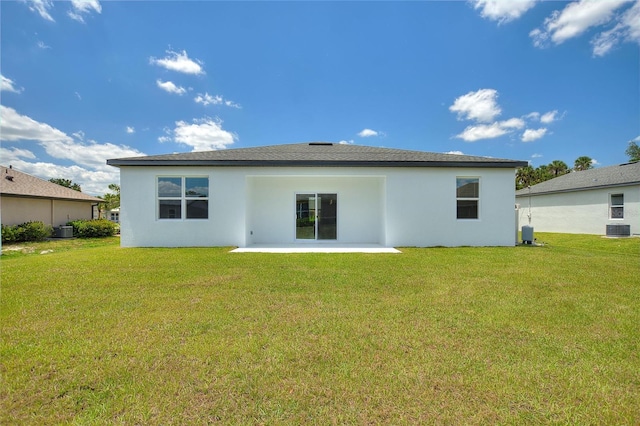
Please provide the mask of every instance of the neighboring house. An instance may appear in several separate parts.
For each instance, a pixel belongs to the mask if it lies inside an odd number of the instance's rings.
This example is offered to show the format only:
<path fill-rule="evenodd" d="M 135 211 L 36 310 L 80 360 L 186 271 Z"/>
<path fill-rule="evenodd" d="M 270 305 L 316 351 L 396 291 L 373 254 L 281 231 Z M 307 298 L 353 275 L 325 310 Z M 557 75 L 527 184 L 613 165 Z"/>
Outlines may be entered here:
<path fill-rule="evenodd" d="M 384 246 L 511 246 L 515 244 L 514 185 L 515 169 L 528 163 L 520 161 L 316 142 L 261 147 L 116 159 L 107 160 L 107 164 L 120 168 L 121 196 L 121 245 L 126 246 L 218 246 L 295 245 L 308 243 L 373 244 Z"/>
<path fill-rule="evenodd" d="M 516 192 L 517 202 L 520 206 L 519 221 L 522 226 L 528 224 L 529 205 L 530 205 L 531 223 L 535 231 L 586 234 L 608 235 L 640 234 L 640 162 L 624 164 L 570 173 L 535 185 L 528 189 L 523 189 Z"/>
<path fill-rule="evenodd" d="M 103 200 L 36 177 L 11 168 L 0 166 L 0 217 L 2 225 L 15 225 L 31 221 L 41 221 L 47 225 L 56 226 L 65 225 L 69 220 L 86 219 L 93 219 L 94 206 Z"/>
<path fill-rule="evenodd" d="M 120 207 L 109 210 L 105 212 L 106 216 L 104 217 L 110 221 L 115 223 L 119 223 L 120 221 Z"/>

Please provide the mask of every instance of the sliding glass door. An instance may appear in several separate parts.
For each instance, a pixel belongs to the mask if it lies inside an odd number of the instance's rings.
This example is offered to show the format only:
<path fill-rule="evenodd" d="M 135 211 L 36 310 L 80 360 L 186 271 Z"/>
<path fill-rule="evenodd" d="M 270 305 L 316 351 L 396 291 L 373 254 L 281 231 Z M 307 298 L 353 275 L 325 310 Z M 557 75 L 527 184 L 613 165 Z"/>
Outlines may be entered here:
<path fill-rule="evenodd" d="M 306 193 L 296 194 L 296 240 L 337 240 L 337 194 Z"/>

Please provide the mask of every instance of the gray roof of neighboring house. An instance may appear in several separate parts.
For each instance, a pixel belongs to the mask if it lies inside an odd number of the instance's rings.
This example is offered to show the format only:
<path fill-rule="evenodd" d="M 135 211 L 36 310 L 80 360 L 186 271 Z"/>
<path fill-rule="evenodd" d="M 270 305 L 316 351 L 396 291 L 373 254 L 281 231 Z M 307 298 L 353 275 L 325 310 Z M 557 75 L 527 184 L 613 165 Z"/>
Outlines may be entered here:
<path fill-rule="evenodd" d="M 10 196 L 28 197 L 54 199 L 60 199 L 76 201 L 82 201 L 101 202 L 101 199 L 94 197 L 72 189 L 50 182 L 5 166 L 0 166 L 0 194 Z"/>
<path fill-rule="evenodd" d="M 321 142 L 291 144 L 197 152 L 113 159 L 107 160 L 107 164 L 114 166 L 153 166 L 160 165 L 183 166 L 260 166 L 265 167 L 288 166 L 310 166 L 314 167 L 333 166 L 369 167 L 373 166 L 392 167 L 483 167 L 514 168 L 527 165 L 528 162 L 485 157 L 435 153 L 344 144 L 337 144 Z"/>
<path fill-rule="evenodd" d="M 535 185 L 531 187 L 530 195 L 538 195 L 552 193 L 586 190 L 607 187 L 624 186 L 637 184 L 640 185 L 640 162 L 633 162 L 614 166 L 604 167 L 569 173 Z M 516 196 L 528 196 L 530 191 L 527 188 L 516 191 Z"/>

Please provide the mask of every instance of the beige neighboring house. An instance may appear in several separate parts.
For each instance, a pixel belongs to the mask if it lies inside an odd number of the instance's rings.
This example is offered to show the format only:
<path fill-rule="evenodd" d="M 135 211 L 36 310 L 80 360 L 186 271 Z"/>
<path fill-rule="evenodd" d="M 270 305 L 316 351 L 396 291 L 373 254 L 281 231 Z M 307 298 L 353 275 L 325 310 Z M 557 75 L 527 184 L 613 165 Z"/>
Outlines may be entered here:
<path fill-rule="evenodd" d="M 94 208 L 101 199 L 62 186 L 19 171 L 10 167 L 0 166 L 1 175 L 0 182 L 0 220 L 3 225 L 16 225 L 31 221 L 39 221 L 55 227 L 65 225 L 68 221 L 80 219 L 94 219 Z"/>

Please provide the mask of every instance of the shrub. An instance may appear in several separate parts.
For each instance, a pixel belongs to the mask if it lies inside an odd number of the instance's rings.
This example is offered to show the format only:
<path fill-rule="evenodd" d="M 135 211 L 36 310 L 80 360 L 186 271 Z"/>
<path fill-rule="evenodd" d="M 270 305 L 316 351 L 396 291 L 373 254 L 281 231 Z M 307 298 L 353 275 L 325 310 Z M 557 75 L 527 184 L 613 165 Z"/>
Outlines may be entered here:
<path fill-rule="evenodd" d="M 53 231 L 52 227 L 43 223 L 44 222 L 37 221 L 33 222 L 28 222 L 22 225 L 24 228 L 24 234 L 23 236 L 25 241 L 40 241 L 45 239 L 51 237 Z"/>
<path fill-rule="evenodd" d="M 40 221 L 34 221 L 28 222 L 19 225 L 7 226 L 3 225 L 1 230 L 2 234 L 2 242 L 6 243 L 34 241 L 40 241 L 50 237 L 53 230 L 51 226 L 46 225 Z"/>
<path fill-rule="evenodd" d="M 115 235 L 117 229 L 114 223 L 106 219 L 95 219 L 93 220 L 79 220 L 68 222 L 67 225 L 73 227 L 73 235 L 80 238 L 90 238 L 107 237 Z"/>
<path fill-rule="evenodd" d="M 2 225 L 1 229 L 2 239 L 2 243 L 13 243 L 19 241 L 23 230 L 17 225 L 12 226 L 8 225 Z"/>

